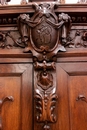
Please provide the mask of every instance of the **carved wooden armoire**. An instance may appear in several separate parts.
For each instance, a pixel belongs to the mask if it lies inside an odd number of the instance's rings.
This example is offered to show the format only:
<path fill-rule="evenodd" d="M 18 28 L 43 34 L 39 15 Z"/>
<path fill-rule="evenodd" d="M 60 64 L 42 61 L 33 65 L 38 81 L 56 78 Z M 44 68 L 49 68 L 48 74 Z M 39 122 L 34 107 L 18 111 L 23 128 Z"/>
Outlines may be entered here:
<path fill-rule="evenodd" d="M 39 2 L 35 3 L 30 1 L 27 5 L 14 5 L 16 6 L 8 5 L 0 6 L 0 130 L 87 130 L 87 4 L 58 4 L 58 2 Z"/>

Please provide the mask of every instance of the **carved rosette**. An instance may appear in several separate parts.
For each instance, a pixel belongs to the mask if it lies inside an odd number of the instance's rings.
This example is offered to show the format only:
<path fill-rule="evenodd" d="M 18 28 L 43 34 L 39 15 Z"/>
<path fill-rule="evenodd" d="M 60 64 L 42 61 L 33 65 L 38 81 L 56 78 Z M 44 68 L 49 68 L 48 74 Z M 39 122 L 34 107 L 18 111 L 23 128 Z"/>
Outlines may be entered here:
<path fill-rule="evenodd" d="M 24 50 L 25 54 L 26 53 L 31 51 L 33 55 L 34 69 L 35 69 L 34 74 L 34 87 L 35 111 L 35 115 L 37 123 L 42 123 L 44 124 L 43 129 L 48 130 L 46 129 L 50 129 L 49 123 L 54 123 L 57 121 L 56 116 L 55 110 L 58 96 L 56 93 L 56 66 L 55 61 L 56 63 L 56 57 L 58 50 L 65 51 L 64 45 L 66 44 L 67 40 L 67 35 L 70 29 L 71 24 L 71 20 L 67 13 L 66 14 L 62 13 L 57 16 L 54 12 L 54 9 L 59 6 L 52 3 L 43 3 L 38 5 L 36 3 L 32 5 L 35 10 L 35 12 L 31 18 L 28 14 L 21 14 L 18 18 L 18 28 L 21 36 L 21 40 L 24 45 L 26 46 Z M 27 42 L 26 43 L 26 38 L 28 38 Z"/>

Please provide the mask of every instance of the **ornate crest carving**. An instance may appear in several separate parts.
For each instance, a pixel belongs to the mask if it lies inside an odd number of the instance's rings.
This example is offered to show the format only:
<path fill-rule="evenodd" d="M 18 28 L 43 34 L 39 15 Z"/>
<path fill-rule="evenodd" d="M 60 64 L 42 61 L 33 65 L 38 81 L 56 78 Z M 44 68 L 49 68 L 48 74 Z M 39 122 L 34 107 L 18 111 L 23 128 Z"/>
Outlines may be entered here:
<path fill-rule="evenodd" d="M 21 35 L 22 41 L 24 41 L 24 38 L 27 37 L 29 38 L 28 47 L 25 48 L 24 52 L 32 51 L 33 55 L 35 55 L 37 58 L 36 54 L 37 52 L 39 56 L 42 53 L 46 55 L 49 53 L 55 53 L 55 54 L 60 50 L 65 51 L 65 50 L 62 45 L 64 45 L 66 42 L 67 35 L 71 25 L 70 23 L 71 21 L 70 17 L 66 14 L 62 13 L 57 16 L 54 12 L 55 5 L 53 4 L 44 3 L 39 5 L 35 4 L 32 6 L 35 8 L 35 12 L 33 16 L 31 17 L 27 14 L 21 14 L 18 18 L 18 25 L 19 31 Z M 61 46 L 61 47 L 59 46 L 60 44 Z"/>
<path fill-rule="evenodd" d="M 55 66 L 57 52 L 60 50 L 63 51 L 65 51 L 64 45 L 66 44 L 67 40 L 67 35 L 70 29 L 71 24 L 71 20 L 68 14 L 66 14 L 62 13 L 57 16 L 54 12 L 54 9 L 58 6 L 54 4 L 44 3 L 38 5 L 36 3 L 32 5 L 34 7 L 35 11 L 35 12 L 31 18 L 28 14 L 21 14 L 18 18 L 18 28 L 21 36 L 21 40 L 24 45 L 26 46 L 24 50 L 25 53 L 31 51 L 33 55 L 34 67 L 35 68 L 34 75 L 34 90 L 35 104 L 34 104 L 36 109 L 35 112 L 36 121 L 39 123 L 44 123 L 44 125 L 43 129 L 47 130 L 48 129 L 50 128 L 49 123 L 53 123 L 56 122 L 55 109 L 58 97 L 56 93 L 56 80 L 55 76 L 56 72 L 56 64 Z M 28 39 L 26 43 L 26 38 Z"/>

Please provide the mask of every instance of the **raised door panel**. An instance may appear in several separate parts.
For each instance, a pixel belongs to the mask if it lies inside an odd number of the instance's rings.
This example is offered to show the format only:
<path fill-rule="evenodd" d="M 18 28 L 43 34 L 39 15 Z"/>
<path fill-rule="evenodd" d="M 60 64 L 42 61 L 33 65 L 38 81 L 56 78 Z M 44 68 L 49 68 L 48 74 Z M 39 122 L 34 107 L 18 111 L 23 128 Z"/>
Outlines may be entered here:
<path fill-rule="evenodd" d="M 7 130 L 27 130 L 32 129 L 32 65 L 30 64 L 0 64 L 0 129 Z"/>
<path fill-rule="evenodd" d="M 57 111 L 58 115 L 58 119 L 59 125 L 58 124 L 59 130 L 68 130 L 66 129 L 73 130 L 87 130 L 87 65 L 86 61 L 85 63 L 77 62 L 79 63 L 58 63 L 57 66 L 57 93 L 59 98 L 58 99 L 58 107 Z"/>

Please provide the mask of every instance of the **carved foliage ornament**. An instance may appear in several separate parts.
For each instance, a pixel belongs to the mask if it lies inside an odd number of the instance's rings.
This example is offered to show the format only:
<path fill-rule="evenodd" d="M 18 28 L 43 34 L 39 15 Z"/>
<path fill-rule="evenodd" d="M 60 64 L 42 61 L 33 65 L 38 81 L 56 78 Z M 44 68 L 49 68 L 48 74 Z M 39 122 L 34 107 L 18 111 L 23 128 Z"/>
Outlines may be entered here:
<path fill-rule="evenodd" d="M 34 75 L 34 88 L 35 106 L 36 108 L 35 113 L 36 121 L 39 123 L 44 123 L 44 125 L 43 129 L 47 130 L 48 129 L 50 128 L 49 123 L 53 123 L 56 122 L 55 109 L 58 96 L 57 97 L 56 90 L 56 71 L 56 67 L 55 65 L 57 52 L 60 50 L 63 51 L 65 51 L 64 45 L 66 44 L 66 39 L 71 25 L 71 21 L 70 17 L 66 14 L 62 13 L 57 16 L 54 12 L 55 7 L 58 5 L 46 3 L 43 3 L 39 5 L 37 4 L 36 4 L 31 5 L 34 7 L 35 11 L 35 12 L 31 18 L 28 14 L 21 14 L 18 18 L 18 27 L 21 37 L 21 41 L 28 47 L 25 47 L 24 52 L 28 52 L 31 51 L 33 55 L 34 67 L 35 68 Z M 26 42 L 26 38 L 28 38 L 28 42 Z"/>
<path fill-rule="evenodd" d="M 87 48 L 87 31 L 86 26 L 84 30 L 83 28 L 81 29 L 71 30 L 70 34 L 69 35 L 67 38 L 67 42 L 65 46 L 68 48 Z"/>

